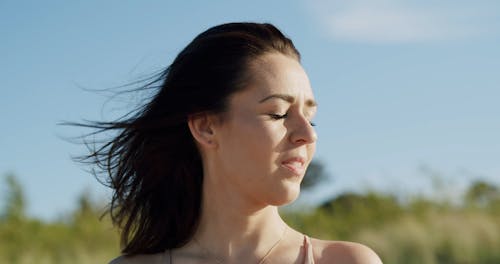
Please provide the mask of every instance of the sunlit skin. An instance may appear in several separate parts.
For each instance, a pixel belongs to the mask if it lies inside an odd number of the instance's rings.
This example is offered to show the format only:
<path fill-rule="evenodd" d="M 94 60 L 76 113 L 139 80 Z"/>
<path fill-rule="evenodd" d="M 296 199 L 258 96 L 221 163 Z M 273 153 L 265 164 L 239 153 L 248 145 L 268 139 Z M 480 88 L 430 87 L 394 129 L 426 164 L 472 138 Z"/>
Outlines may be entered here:
<path fill-rule="evenodd" d="M 230 99 L 229 110 L 220 124 L 213 127 L 213 144 L 203 150 L 205 158 L 204 162 L 205 166 L 206 191 L 216 190 L 218 194 L 225 193 L 224 197 L 242 203 L 238 207 L 256 211 L 269 205 L 283 205 L 295 200 L 300 190 L 300 184 L 307 166 L 313 157 L 317 136 L 311 123 L 316 111 L 316 105 L 307 75 L 296 60 L 277 54 L 269 55 L 254 63 L 252 70 L 254 78 L 246 89 L 233 95 Z M 211 195 L 205 195 L 206 200 L 211 199 Z"/>
<path fill-rule="evenodd" d="M 284 233 L 283 238 L 264 263 L 304 263 L 304 236 L 286 225 L 278 213 L 278 206 L 290 203 L 297 198 L 305 171 L 313 156 L 317 137 L 313 124 L 313 120 L 317 107 L 307 74 L 295 58 L 276 53 L 263 55 L 252 63 L 248 69 L 250 78 L 245 89 L 230 96 L 227 112 L 216 115 L 208 113 L 190 116 L 188 124 L 202 155 L 204 174 L 202 211 L 199 227 L 192 240 L 181 248 L 172 251 L 173 263 L 218 263 L 216 259 L 226 263 L 257 263 Z M 327 241 L 312 239 L 314 259 L 316 263 L 359 263 L 376 264 L 381 263 L 375 253 L 366 247 L 355 243 Z M 153 255 L 132 258 L 122 263 L 160 263 L 161 257 Z"/>

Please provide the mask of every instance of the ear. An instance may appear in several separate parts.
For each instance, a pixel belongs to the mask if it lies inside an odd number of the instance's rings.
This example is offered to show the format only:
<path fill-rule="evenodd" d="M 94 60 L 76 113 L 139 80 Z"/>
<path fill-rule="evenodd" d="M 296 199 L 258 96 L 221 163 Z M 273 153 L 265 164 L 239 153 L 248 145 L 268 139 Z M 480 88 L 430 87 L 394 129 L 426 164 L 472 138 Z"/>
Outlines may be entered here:
<path fill-rule="evenodd" d="M 197 114 L 193 114 L 188 117 L 188 124 L 190 131 L 197 143 L 207 148 L 213 148 L 217 146 L 217 143 L 215 139 L 214 127 L 215 123 L 215 118 L 213 115 L 206 113 L 201 113 Z"/>

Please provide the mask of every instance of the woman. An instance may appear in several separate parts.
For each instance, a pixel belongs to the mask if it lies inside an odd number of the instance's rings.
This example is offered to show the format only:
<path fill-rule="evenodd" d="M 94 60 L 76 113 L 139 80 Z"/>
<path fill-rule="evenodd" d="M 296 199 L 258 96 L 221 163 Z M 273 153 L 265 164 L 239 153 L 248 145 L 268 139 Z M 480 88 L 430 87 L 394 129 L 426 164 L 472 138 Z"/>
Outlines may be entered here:
<path fill-rule="evenodd" d="M 272 25 L 252 23 L 230 23 L 211 28 L 197 36 L 159 77 L 144 88 L 159 88 L 151 100 L 126 119 L 115 122 L 92 124 L 97 129 L 119 131 L 118 136 L 89 156 L 109 174 L 109 182 L 114 191 L 110 211 L 114 223 L 122 228 L 123 256 L 113 260 L 111 264 L 168 263 L 382 263 L 376 254 L 365 246 L 354 243 L 311 239 L 287 226 L 278 213 L 277 207 L 291 202 L 297 198 L 301 181 L 315 150 L 316 135 L 312 121 L 316 108 L 315 100 L 306 74 L 300 64 L 300 55 L 291 41 Z"/>

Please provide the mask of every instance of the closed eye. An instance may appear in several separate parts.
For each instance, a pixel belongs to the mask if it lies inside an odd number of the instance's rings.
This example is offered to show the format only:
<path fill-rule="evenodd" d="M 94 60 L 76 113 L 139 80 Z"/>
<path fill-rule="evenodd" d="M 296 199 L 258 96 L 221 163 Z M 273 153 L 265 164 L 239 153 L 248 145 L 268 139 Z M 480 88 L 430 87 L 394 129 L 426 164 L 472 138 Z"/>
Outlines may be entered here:
<path fill-rule="evenodd" d="M 288 117 L 288 113 L 286 113 L 282 115 L 278 114 L 267 114 L 274 120 L 278 120 L 283 119 Z M 317 125 L 314 122 L 310 121 L 309 120 L 309 124 L 314 127 L 315 126 Z"/>
<path fill-rule="evenodd" d="M 272 119 L 277 120 L 283 119 L 287 117 L 288 117 L 288 113 L 286 113 L 282 115 L 278 114 L 268 114 Z"/>

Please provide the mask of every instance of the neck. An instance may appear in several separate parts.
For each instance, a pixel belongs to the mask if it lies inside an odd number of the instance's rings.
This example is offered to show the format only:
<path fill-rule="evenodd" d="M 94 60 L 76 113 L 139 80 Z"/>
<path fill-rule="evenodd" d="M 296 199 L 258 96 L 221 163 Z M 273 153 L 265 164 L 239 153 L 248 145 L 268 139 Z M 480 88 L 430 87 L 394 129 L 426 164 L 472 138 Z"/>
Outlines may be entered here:
<path fill-rule="evenodd" d="M 207 176 L 203 188 L 203 196 L 202 213 L 199 227 L 193 238 L 207 251 L 213 256 L 226 262 L 233 262 L 239 259 L 255 260 L 255 263 L 266 254 L 266 253 L 283 235 L 286 225 L 279 215 L 277 207 L 258 203 L 244 198 L 240 194 L 232 192 L 230 188 L 224 188 L 223 184 L 211 182 Z"/>

